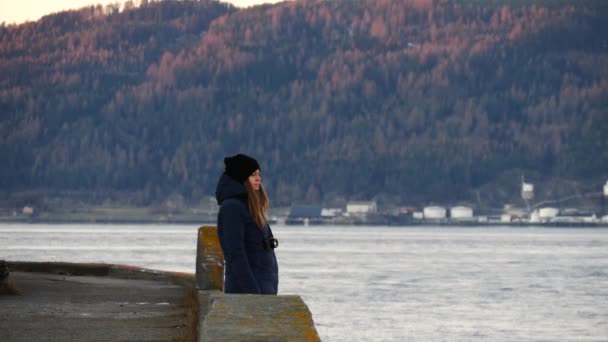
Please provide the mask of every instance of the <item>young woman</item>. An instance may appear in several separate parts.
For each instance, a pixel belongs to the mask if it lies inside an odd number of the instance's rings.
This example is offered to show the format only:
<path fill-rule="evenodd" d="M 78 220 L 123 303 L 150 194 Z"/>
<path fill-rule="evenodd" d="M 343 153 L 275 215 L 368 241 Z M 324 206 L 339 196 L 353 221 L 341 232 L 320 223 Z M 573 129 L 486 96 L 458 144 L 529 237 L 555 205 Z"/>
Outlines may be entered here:
<path fill-rule="evenodd" d="M 269 207 L 269 200 L 261 184 L 260 166 L 254 158 L 241 154 L 224 158 L 225 170 L 219 180 L 216 191 L 216 198 L 220 207 L 217 224 L 220 243 L 223 251 L 225 263 L 224 293 L 277 294 L 278 286 L 278 267 L 274 250 L 278 245 L 267 222 L 266 213 Z"/>

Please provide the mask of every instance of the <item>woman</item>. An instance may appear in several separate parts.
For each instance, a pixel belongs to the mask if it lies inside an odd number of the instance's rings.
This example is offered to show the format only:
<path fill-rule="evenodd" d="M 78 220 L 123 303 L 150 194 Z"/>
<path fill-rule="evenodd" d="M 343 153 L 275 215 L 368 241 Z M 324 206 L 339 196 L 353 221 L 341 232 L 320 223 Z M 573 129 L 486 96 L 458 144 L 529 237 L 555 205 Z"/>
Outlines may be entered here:
<path fill-rule="evenodd" d="M 241 154 L 224 158 L 225 170 L 219 180 L 216 191 L 216 198 L 220 207 L 217 224 L 219 238 L 225 262 L 224 293 L 277 294 L 278 286 L 278 267 L 274 250 L 278 245 L 267 222 L 266 213 L 269 207 L 269 202 L 261 183 L 260 168 L 258 162 L 254 158 Z"/>

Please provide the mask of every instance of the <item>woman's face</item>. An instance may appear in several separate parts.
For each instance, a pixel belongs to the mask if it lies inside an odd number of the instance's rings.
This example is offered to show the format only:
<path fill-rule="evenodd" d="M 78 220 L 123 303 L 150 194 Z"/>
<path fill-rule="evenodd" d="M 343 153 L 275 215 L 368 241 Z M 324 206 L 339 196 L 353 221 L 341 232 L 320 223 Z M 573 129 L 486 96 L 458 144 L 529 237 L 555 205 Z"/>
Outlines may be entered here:
<path fill-rule="evenodd" d="M 257 191 L 258 190 L 260 189 L 261 181 L 261 177 L 260 170 L 258 169 L 251 174 L 248 179 L 249 183 L 253 189 Z"/>

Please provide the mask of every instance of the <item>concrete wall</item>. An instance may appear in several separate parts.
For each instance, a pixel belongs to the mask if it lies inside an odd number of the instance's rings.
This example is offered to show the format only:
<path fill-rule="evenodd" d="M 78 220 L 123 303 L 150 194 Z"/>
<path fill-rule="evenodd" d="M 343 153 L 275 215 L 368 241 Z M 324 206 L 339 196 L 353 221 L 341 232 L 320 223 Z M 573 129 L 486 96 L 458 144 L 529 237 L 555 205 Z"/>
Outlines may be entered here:
<path fill-rule="evenodd" d="M 31 272 L 46 273 L 62 275 L 85 276 L 103 276 L 124 279 L 131 279 L 161 281 L 166 281 L 177 285 L 190 286 L 194 283 L 194 276 L 188 273 L 174 272 L 153 270 L 135 266 L 98 263 L 79 263 L 57 262 L 32 262 L 8 261 L 7 264 L 10 271 Z"/>
<path fill-rule="evenodd" d="M 227 295 L 215 294 L 208 297 L 209 305 L 209 310 L 205 318 L 199 326 L 199 341 L 295 341 L 320 341 L 311 314 L 306 305 L 299 296 L 273 296 L 251 295 Z"/>
<path fill-rule="evenodd" d="M 207 226 L 199 228 L 196 263 L 199 309 L 199 322 L 198 341 L 229 341 L 233 342 L 246 341 L 320 341 L 310 311 L 300 296 L 286 295 L 273 296 L 265 295 L 248 295 L 222 294 L 224 264 L 216 227 Z"/>
<path fill-rule="evenodd" d="M 224 263 L 223 252 L 222 252 L 216 227 L 209 226 L 199 228 L 197 244 L 196 267 L 196 273 L 197 289 L 202 290 L 214 290 L 223 291 L 223 283 Z"/>

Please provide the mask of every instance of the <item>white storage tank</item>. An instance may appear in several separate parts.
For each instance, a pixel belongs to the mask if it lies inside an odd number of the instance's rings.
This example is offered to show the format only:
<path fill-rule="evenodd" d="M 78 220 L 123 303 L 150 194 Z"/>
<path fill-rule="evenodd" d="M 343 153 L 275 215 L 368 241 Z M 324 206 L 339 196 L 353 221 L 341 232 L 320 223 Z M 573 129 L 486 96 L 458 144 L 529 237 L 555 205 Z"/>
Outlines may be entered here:
<path fill-rule="evenodd" d="M 608 180 L 604 186 L 603 190 L 604 196 L 608 197 Z"/>
<path fill-rule="evenodd" d="M 538 216 L 542 219 L 551 218 L 555 218 L 559 213 L 559 209 L 550 207 L 543 207 L 545 208 L 540 208 L 538 212 Z"/>
<path fill-rule="evenodd" d="M 444 207 L 436 206 L 428 206 L 430 207 L 425 207 L 423 211 L 425 220 L 426 219 L 442 219 L 446 218 L 446 210 Z"/>
<path fill-rule="evenodd" d="M 471 207 L 461 206 L 455 206 L 457 207 L 452 207 L 450 210 L 450 217 L 454 219 L 471 219 L 473 216 L 473 210 Z"/>
<path fill-rule="evenodd" d="M 534 210 L 530 215 L 530 220 L 528 220 L 532 223 L 537 223 L 541 222 L 539 212 L 538 210 Z"/>
<path fill-rule="evenodd" d="M 505 209 L 504 213 L 509 215 L 513 218 L 522 218 L 526 216 L 527 214 L 527 213 L 524 209 L 520 208 L 510 208 L 506 210 Z"/>

